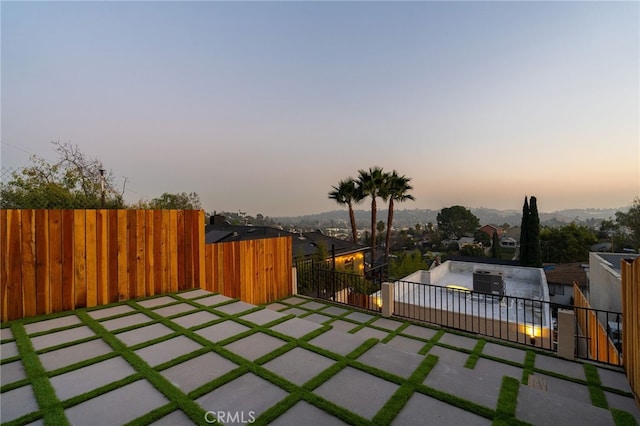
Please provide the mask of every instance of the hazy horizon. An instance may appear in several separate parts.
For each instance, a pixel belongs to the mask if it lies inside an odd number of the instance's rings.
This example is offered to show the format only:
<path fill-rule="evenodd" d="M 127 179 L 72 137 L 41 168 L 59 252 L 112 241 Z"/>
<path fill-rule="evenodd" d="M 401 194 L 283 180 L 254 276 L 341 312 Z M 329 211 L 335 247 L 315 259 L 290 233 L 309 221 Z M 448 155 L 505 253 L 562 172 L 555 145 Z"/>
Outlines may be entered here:
<path fill-rule="evenodd" d="M 51 140 L 77 144 L 85 155 L 100 159 L 121 186 L 127 176 L 127 202 L 158 197 L 164 192 L 198 192 L 205 211 L 241 211 L 273 217 L 298 216 L 342 209 L 326 195 L 337 182 L 375 165 L 411 177 L 416 201 L 396 205 L 396 209 L 439 209 L 454 205 L 520 211 L 525 196 L 536 195 L 540 213 L 577 208 L 618 208 L 631 205 L 640 190 L 640 4 L 636 2 L 80 2 L 1 2 L 2 166 L 14 169 L 28 164 L 29 153 L 55 161 Z"/>

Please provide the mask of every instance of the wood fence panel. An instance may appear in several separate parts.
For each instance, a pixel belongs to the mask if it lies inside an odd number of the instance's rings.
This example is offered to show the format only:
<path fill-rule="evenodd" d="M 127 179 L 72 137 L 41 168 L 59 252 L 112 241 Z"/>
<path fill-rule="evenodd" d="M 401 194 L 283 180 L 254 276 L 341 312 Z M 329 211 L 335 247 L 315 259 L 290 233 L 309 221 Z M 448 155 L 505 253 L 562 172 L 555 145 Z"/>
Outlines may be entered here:
<path fill-rule="evenodd" d="M 35 247 L 36 251 L 35 255 L 36 263 L 36 291 L 37 295 L 36 306 L 36 314 L 41 315 L 50 312 L 50 291 L 51 287 L 50 278 L 51 277 L 49 248 L 50 242 L 49 220 L 47 210 L 35 210 Z"/>
<path fill-rule="evenodd" d="M 86 273 L 86 307 L 92 307 L 98 305 L 98 289 L 97 285 L 98 271 L 97 258 L 98 254 L 97 244 L 98 246 L 97 233 L 97 214 L 96 210 L 86 210 L 85 225 L 85 233 Z"/>
<path fill-rule="evenodd" d="M 9 261 L 8 250 L 9 238 L 0 240 L 0 318 L 2 321 L 6 321 L 7 307 L 7 303 L 8 299 L 7 294 L 7 290 L 9 271 Z M 2 209 L 0 212 L 0 236 L 7 236 L 7 210 Z"/>
<path fill-rule="evenodd" d="M 621 260 L 622 305 L 623 314 L 622 329 L 622 339 L 623 363 L 628 380 L 635 397 L 637 405 L 640 405 L 640 257 L 633 260 Z"/>
<path fill-rule="evenodd" d="M 109 210 L 107 213 L 107 228 L 106 232 L 107 246 L 107 269 L 108 291 L 108 303 L 113 303 L 119 301 L 119 267 L 118 263 L 119 253 L 118 227 L 119 212 L 116 210 Z"/>
<path fill-rule="evenodd" d="M 155 228 L 154 213 L 151 209 L 150 210 L 145 211 L 145 252 L 146 259 L 145 264 L 145 290 L 147 295 L 151 296 L 156 294 L 155 289 L 155 256 L 154 245 L 155 239 L 154 230 Z"/>
<path fill-rule="evenodd" d="M 117 241 L 117 261 L 117 272 L 118 294 L 117 301 L 128 300 L 130 295 L 129 292 L 128 265 L 128 248 L 127 244 L 128 238 L 128 229 L 127 211 L 123 210 L 117 210 L 117 225 L 113 235 Z"/>
<path fill-rule="evenodd" d="M 127 210 L 127 246 L 128 248 L 127 255 L 128 293 L 128 298 L 132 299 L 138 297 L 137 292 L 137 264 L 136 260 L 137 254 L 137 242 L 136 238 L 137 222 L 136 210 Z"/>
<path fill-rule="evenodd" d="M 143 210 L 136 210 L 136 223 L 135 242 L 136 248 L 135 267 L 136 297 L 143 297 L 147 296 L 146 290 L 145 264 L 146 260 L 145 249 L 145 239 L 146 227 L 145 220 L 146 216 Z"/>
<path fill-rule="evenodd" d="M 74 283 L 74 265 L 73 261 L 74 257 L 74 214 L 73 210 L 62 210 L 62 253 L 63 257 L 62 262 L 62 281 L 63 285 L 62 290 L 62 310 L 71 310 L 75 308 Z"/>
<path fill-rule="evenodd" d="M 183 219 L 184 231 L 180 234 L 184 234 L 184 282 L 182 283 L 181 290 L 194 287 L 194 268 L 192 256 L 193 256 L 192 236 L 190 231 L 193 221 L 191 212 L 183 212 Z"/>
<path fill-rule="evenodd" d="M 35 216 L 34 210 L 26 209 L 21 211 L 21 224 L 22 262 L 22 276 L 23 308 L 26 316 L 33 316 L 37 314 L 36 264 L 35 253 Z"/>
<path fill-rule="evenodd" d="M 9 268 L 7 290 L 5 294 L 8 299 L 6 314 L 8 320 L 22 318 L 23 308 L 22 281 L 22 250 L 20 224 L 21 211 L 17 210 L 7 212 L 7 232 L 6 237 L 8 241 L 8 246 Z"/>
<path fill-rule="evenodd" d="M 86 307 L 87 288 L 86 275 L 86 210 L 73 210 L 74 217 L 73 230 L 74 256 L 73 255 L 74 265 L 74 288 L 75 302 L 74 309 L 79 308 Z"/>
<path fill-rule="evenodd" d="M 110 303 L 109 294 L 108 269 L 109 267 L 108 232 L 108 221 L 107 210 L 101 209 L 96 211 L 96 276 L 97 298 L 97 305 L 102 305 Z"/>
<path fill-rule="evenodd" d="M 180 211 L 177 214 L 177 229 L 176 233 L 177 237 L 177 254 L 176 258 L 177 262 L 177 273 L 176 278 L 177 282 L 171 284 L 176 285 L 177 283 L 177 290 L 181 290 L 185 289 L 185 248 L 184 225 L 185 227 L 184 218 L 184 213 Z"/>
<path fill-rule="evenodd" d="M 166 255 L 168 266 L 169 274 L 167 278 L 167 281 L 163 287 L 167 289 L 162 292 L 173 292 L 178 291 L 178 268 L 179 246 L 177 238 L 167 238 L 169 246 Z M 178 229 L 178 216 L 177 211 L 171 209 L 168 213 L 168 219 L 169 219 L 167 231 L 167 236 L 172 235 L 177 235 Z"/>
<path fill-rule="evenodd" d="M 153 211 L 154 223 L 154 290 L 155 294 L 162 294 L 162 284 L 166 271 L 165 267 L 166 263 L 164 257 L 164 236 L 167 234 L 163 220 L 163 211 L 159 210 Z"/>
<path fill-rule="evenodd" d="M 62 212 L 59 210 L 50 210 L 48 213 L 49 223 L 48 227 L 49 235 L 49 266 L 50 301 L 51 303 L 49 312 L 58 312 L 63 310 L 63 293 L 62 289 L 63 285 L 62 276 L 63 252 L 62 235 Z"/>

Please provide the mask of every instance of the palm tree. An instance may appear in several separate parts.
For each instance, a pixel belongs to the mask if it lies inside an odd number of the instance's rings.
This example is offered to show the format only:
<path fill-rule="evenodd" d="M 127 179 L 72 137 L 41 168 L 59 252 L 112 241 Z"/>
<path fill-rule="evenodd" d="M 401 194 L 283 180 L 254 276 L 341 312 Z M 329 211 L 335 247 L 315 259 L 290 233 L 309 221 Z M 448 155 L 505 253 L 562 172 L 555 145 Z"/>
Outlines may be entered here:
<path fill-rule="evenodd" d="M 387 262 L 389 256 L 391 231 L 394 213 L 394 202 L 403 202 L 409 200 L 416 200 L 413 196 L 407 193 L 414 188 L 409 183 L 411 179 L 404 176 L 399 176 L 395 170 L 390 174 L 386 174 L 386 183 L 383 187 L 383 192 L 380 194 L 383 199 L 388 200 L 388 213 L 386 234 L 385 247 L 385 262 Z"/>
<path fill-rule="evenodd" d="M 354 203 L 360 203 L 364 198 L 359 187 L 354 179 L 350 177 L 350 178 L 340 181 L 337 186 L 332 186 L 333 190 L 329 192 L 328 197 L 335 200 L 339 205 L 348 205 L 350 222 L 352 230 L 352 235 L 354 243 L 357 242 L 357 234 L 355 217 L 353 207 Z"/>
<path fill-rule="evenodd" d="M 376 227 L 377 223 L 376 219 L 377 213 L 377 204 L 376 200 L 384 186 L 385 180 L 385 174 L 381 167 L 375 166 L 367 171 L 363 170 L 359 170 L 358 185 L 361 191 L 363 198 L 369 196 L 371 197 L 371 258 L 372 264 L 375 263 L 376 245 Z"/>

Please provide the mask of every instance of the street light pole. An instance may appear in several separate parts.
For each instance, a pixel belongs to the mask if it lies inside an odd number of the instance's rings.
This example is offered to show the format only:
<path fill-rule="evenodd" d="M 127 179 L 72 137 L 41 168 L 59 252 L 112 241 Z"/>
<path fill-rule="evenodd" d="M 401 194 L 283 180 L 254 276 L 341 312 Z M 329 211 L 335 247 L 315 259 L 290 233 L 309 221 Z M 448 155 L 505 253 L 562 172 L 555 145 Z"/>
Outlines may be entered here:
<path fill-rule="evenodd" d="M 104 208 L 105 204 L 105 180 L 104 176 L 105 170 L 103 169 L 99 169 L 100 174 L 101 178 L 101 208 Z"/>

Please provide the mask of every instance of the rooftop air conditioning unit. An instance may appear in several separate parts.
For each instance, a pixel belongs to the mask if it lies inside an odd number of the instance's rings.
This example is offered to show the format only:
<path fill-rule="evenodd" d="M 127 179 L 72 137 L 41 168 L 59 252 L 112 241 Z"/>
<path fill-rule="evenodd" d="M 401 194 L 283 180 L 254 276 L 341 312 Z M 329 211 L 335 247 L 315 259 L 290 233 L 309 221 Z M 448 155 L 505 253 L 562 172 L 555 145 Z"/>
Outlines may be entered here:
<path fill-rule="evenodd" d="M 483 270 L 476 270 L 473 274 L 473 291 L 476 292 L 488 294 L 495 294 L 503 297 L 505 293 L 504 277 L 502 273 Z"/>

